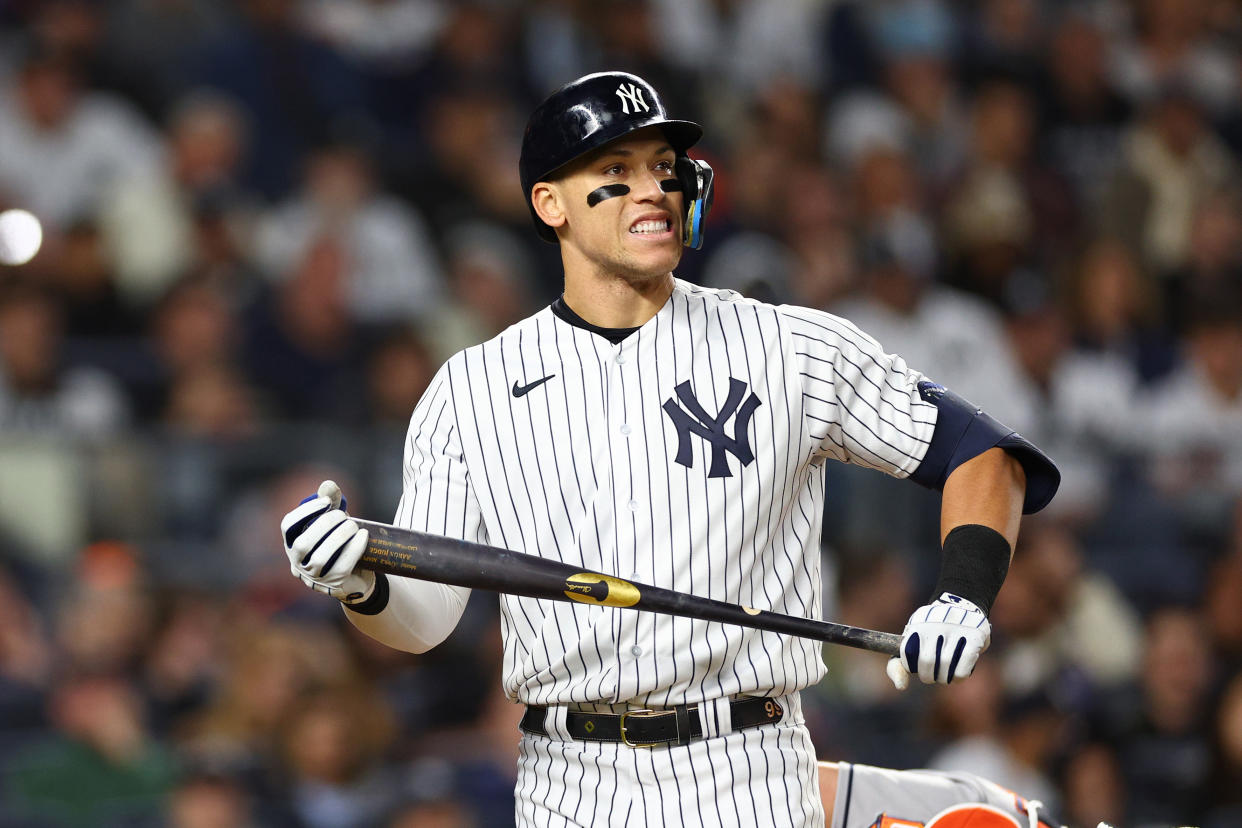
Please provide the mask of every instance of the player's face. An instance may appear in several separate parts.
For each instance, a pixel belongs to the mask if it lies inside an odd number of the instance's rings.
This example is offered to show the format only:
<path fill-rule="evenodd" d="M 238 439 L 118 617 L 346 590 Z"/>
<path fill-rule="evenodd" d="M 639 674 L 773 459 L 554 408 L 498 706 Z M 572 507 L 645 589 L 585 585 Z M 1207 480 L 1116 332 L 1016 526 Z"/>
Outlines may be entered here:
<path fill-rule="evenodd" d="M 585 158 L 558 182 L 566 223 L 560 242 L 570 248 L 567 262 L 576 257 L 590 263 L 596 272 L 640 280 L 663 276 L 671 272 L 681 258 L 684 203 L 682 192 L 666 192 L 664 182 L 676 182 L 673 150 L 658 127 L 651 127 L 615 141 Z"/>

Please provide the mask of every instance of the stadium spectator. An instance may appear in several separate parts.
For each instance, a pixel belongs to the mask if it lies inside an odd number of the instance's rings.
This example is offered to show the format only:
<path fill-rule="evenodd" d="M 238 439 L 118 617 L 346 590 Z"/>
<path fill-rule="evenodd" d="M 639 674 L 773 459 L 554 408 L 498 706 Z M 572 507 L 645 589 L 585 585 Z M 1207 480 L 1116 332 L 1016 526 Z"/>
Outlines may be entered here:
<path fill-rule="evenodd" d="M 1020 399 L 1018 391 L 1019 369 L 1007 342 L 1002 315 L 978 297 L 943 284 L 937 277 L 940 263 L 932 228 L 924 217 L 914 212 L 897 212 L 873 228 L 872 233 L 863 239 L 860 257 L 863 270 L 860 291 L 831 308 L 874 336 L 888 352 L 908 354 L 919 361 L 912 367 L 993 413 L 996 418 L 1024 432 L 1028 426 L 1026 411 L 1018 407 Z"/>
<path fill-rule="evenodd" d="M 1040 688 L 1073 683 L 1067 676 L 1078 672 L 1095 688 L 1115 687 L 1135 678 L 1139 665 L 1142 631 L 1140 618 L 1110 579 L 1086 567 L 1079 541 L 1070 527 L 1051 520 L 1033 521 L 1024 531 L 1003 592 L 995 605 L 993 615 L 996 638 L 1004 643 L 998 653 L 1006 686 L 1013 692 L 1030 693 Z"/>
<path fill-rule="evenodd" d="M 304 699 L 290 710 L 282 727 L 281 742 L 284 764 L 291 772 L 287 793 L 292 810 L 307 828 L 363 828 L 377 823 L 393 806 L 398 791 L 393 771 L 380 760 L 392 733 L 389 713 L 382 700 L 364 688 L 342 686 L 323 690 Z"/>
<path fill-rule="evenodd" d="M 434 318 L 425 320 L 422 331 L 438 363 L 467 344 L 490 338 L 529 313 L 533 306 L 534 262 L 525 245 L 505 226 L 490 221 L 462 222 L 450 231 L 444 241 L 449 293 L 447 303 Z"/>
<path fill-rule="evenodd" d="M 1135 105 L 1144 105 L 1159 96 L 1162 88 L 1171 83 L 1183 86 L 1214 113 L 1220 115 L 1237 106 L 1238 80 L 1237 63 L 1221 50 L 1209 27 L 1211 4 L 1200 0 L 1143 0 L 1135 4 L 1131 30 L 1117 42 L 1113 52 L 1111 70 L 1119 87 Z"/>
<path fill-rule="evenodd" d="M 1159 379 L 1172 368 L 1177 356 L 1175 340 L 1161 322 L 1159 288 L 1152 279 L 1140 270 L 1136 257 L 1123 245 L 1111 239 L 1099 239 L 1086 246 L 1081 256 L 1070 269 L 1068 311 L 1074 343 L 1082 358 L 1100 363 L 1117 362 L 1111 370 L 1127 381 L 1130 374 L 1136 382 L 1149 383 Z"/>
<path fill-rule="evenodd" d="M 1026 692 L 1006 693 L 999 669 L 992 667 L 979 671 L 971 677 L 982 679 L 968 692 L 964 683 L 956 693 L 937 693 L 933 718 L 946 737 L 944 746 L 926 764 L 933 769 L 987 773 L 989 778 L 1011 790 L 1019 791 L 1055 810 L 1059 804 L 1059 794 L 1051 779 L 1048 769 L 1055 752 L 1062 746 L 1064 719 L 1042 688 Z"/>
<path fill-rule="evenodd" d="M 388 65 L 401 65 L 416 61 L 426 53 L 443 27 L 451 12 L 442 0 L 309 0 L 302 4 L 299 13 L 308 32 L 318 36 L 343 55 L 378 69 Z"/>
<path fill-rule="evenodd" d="M 318 650 L 312 659 L 302 637 L 307 625 L 294 626 L 287 622 L 266 622 L 252 614 L 231 620 L 219 685 L 206 706 L 183 718 L 176 732 L 176 744 L 187 761 L 244 772 L 249 790 L 262 796 L 274 796 L 286 773 L 281 761 L 281 730 L 284 720 L 295 711 L 299 699 L 308 698 L 314 689 L 349 679 L 349 658 L 340 636 L 325 626 L 314 627 L 324 643 L 333 645 L 331 650 Z"/>
<path fill-rule="evenodd" d="M 851 238 L 849 197 L 844 184 L 838 176 L 818 162 L 791 164 L 780 177 L 783 185 L 780 201 L 782 214 L 780 239 L 794 257 L 790 274 L 765 288 L 776 301 L 791 301 L 811 307 L 826 308 L 857 290 L 859 280 L 857 252 Z M 758 298 L 765 286 L 761 278 L 750 283 L 743 273 L 739 273 L 731 285 L 746 295 Z M 745 267 L 744 263 L 736 263 L 734 268 Z"/>
<path fill-rule="evenodd" d="M 61 435 L 83 438 L 100 438 L 116 434 L 129 420 L 129 403 L 121 386 L 112 376 L 97 369 L 65 365 L 63 358 L 63 309 L 47 291 L 31 286 L 15 285 L 0 295 L 0 427 L 7 431 Z"/>
<path fill-rule="evenodd" d="M 827 155 L 832 159 L 851 166 L 872 149 L 886 148 L 907 154 L 929 191 L 940 193 L 965 158 L 968 124 L 954 67 L 955 32 L 953 19 L 940 3 L 897 3 L 871 8 L 858 17 L 867 29 L 866 42 L 871 44 L 879 82 L 843 93 L 829 110 L 824 125 Z M 840 16 L 834 25 L 846 27 L 845 18 Z"/>
<path fill-rule="evenodd" d="M 1190 229 L 1188 256 L 1184 266 L 1164 274 L 1162 300 L 1163 324 L 1170 334 L 1185 335 L 1193 308 L 1203 299 L 1224 294 L 1237 285 L 1242 268 L 1242 203 L 1230 188 L 1208 194 L 1196 205 Z"/>
<path fill-rule="evenodd" d="M 317 147 L 308 157 L 302 186 L 297 195 L 274 208 L 261 222 L 256 241 L 256 252 L 263 267 L 278 280 L 286 278 L 297 264 L 308 257 L 317 240 L 331 235 L 340 244 L 345 268 L 343 289 L 351 318 L 362 324 L 377 325 L 434 316 L 442 302 L 443 278 L 433 241 L 420 216 L 401 202 L 377 190 L 369 159 L 363 148 L 344 142 Z"/>
<path fill-rule="evenodd" d="M 1227 521 L 1235 497 L 1242 491 L 1242 303 L 1235 285 L 1218 295 L 1200 297 L 1191 313 L 1184 342 L 1186 359 L 1148 394 L 1138 420 L 1151 459 L 1151 474 L 1165 495 L 1186 506 L 1189 498 L 1206 498 L 1197 508 L 1213 508 L 1219 522 Z"/>
<path fill-rule="evenodd" d="M 145 413 L 152 421 L 171 412 L 176 389 L 192 383 L 198 377 L 229 370 L 237 364 L 242 344 L 242 322 L 235 308 L 230 305 L 228 295 L 203 279 L 191 277 L 174 284 L 161 299 L 152 316 L 149 337 L 155 363 L 137 391 L 145 402 Z"/>
<path fill-rule="evenodd" d="M 361 363 L 362 331 L 349 306 L 350 259 L 348 243 L 331 234 L 312 238 L 288 272 L 263 295 L 248 315 L 245 334 L 244 363 L 251 378 L 268 395 L 277 414 L 288 419 L 331 419 L 341 416 L 341 405 L 349 405 L 360 389 L 361 379 L 356 369 Z"/>
<path fill-rule="evenodd" d="M 1014 427 L 1044 442 L 1062 470 L 1063 485 L 1052 512 L 1083 524 L 1096 520 L 1108 504 L 1114 459 L 1118 450 L 1128 447 L 1135 431 L 1117 421 L 1117 411 L 1132 408 L 1138 382 L 1137 372 L 1124 355 L 1074 347 L 1071 322 L 1051 284 L 1032 271 L 1023 271 L 1010 278 L 1006 295 L 1005 327 L 1010 350 L 1019 368 L 1013 384 Z"/>
<path fill-rule="evenodd" d="M 227 775 L 202 771 L 191 771 L 178 780 L 169 795 L 166 815 L 168 828 L 255 828 L 259 823 L 255 822 L 250 798 L 242 785 Z"/>
<path fill-rule="evenodd" d="M 434 360 L 426 343 L 409 328 L 397 328 L 380 338 L 368 354 L 366 370 L 368 391 L 360 421 L 379 428 L 388 427 L 402 435 L 412 407 L 422 395 L 434 376 Z"/>
<path fill-rule="evenodd" d="M 156 135 L 127 101 L 110 94 L 83 89 L 84 79 L 72 57 L 33 40 L 27 45 L 19 71 L 7 88 L 0 91 L 0 187 L 0 199 L 24 206 L 41 218 L 52 232 L 68 227 L 73 221 L 94 216 L 110 187 L 126 177 L 144 174 L 157 163 L 160 146 Z"/>
<path fill-rule="evenodd" d="M 1242 818 L 1242 676 L 1235 675 L 1225 687 L 1217 709 L 1215 739 L 1215 751 L 1210 792 L 1208 798 L 1206 814 L 1203 824 L 1209 828 L 1224 828 Z"/>
<path fill-rule="evenodd" d="M 1144 268 L 1162 277 L 1188 264 L 1192 222 L 1198 205 L 1213 193 L 1232 186 L 1237 176 L 1237 163 L 1219 137 L 1210 128 L 1200 105 L 1185 87 L 1172 83 L 1161 87 L 1151 101 L 1145 104 L 1123 134 L 1119 169 L 1108 187 L 1098 220 L 1100 230 L 1124 243 L 1129 250 L 1135 252 Z"/>
<path fill-rule="evenodd" d="M 1036 106 L 1026 86 L 998 77 L 981 85 L 972 100 L 970 111 L 970 151 L 942 195 L 943 229 L 948 265 L 945 278 L 952 284 L 1001 304 L 1014 272 L 1026 267 L 1046 268 L 1057 264 L 1070 250 L 1080 225 L 1070 188 L 1058 170 L 1049 166 L 1036 154 Z"/>
<path fill-rule="evenodd" d="M 1115 87 L 1108 71 L 1109 43 L 1105 29 L 1090 13 L 1072 5 L 1065 5 L 1052 31 L 1046 60 L 1041 63 L 1037 82 L 1040 129 L 1037 137 L 1042 153 L 1053 167 L 1061 172 L 1073 188 L 1077 206 L 1083 215 L 1093 215 L 1103 200 L 1106 188 L 1118 166 L 1122 134 L 1132 116 L 1133 108 Z"/>
<path fill-rule="evenodd" d="M 415 204 L 438 236 L 446 234 L 459 223 L 478 220 L 495 220 L 514 230 L 518 238 L 529 240 L 530 213 L 520 191 L 507 176 L 516 166 L 520 125 L 514 103 L 493 87 L 469 84 L 458 78 L 438 87 L 416 114 L 417 120 L 411 142 L 417 142 L 417 151 L 409 152 L 410 143 L 402 144 L 399 158 L 392 161 L 391 171 L 397 192 Z M 536 255 L 548 251 L 549 246 L 536 240 L 528 243 Z"/>
<path fill-rule="evenodd" d="M 239 15 L 231 15 L 225 24 L 188 57 L 190 88 L 207 87 L 216 89 L 236 100 L 246 113 L 251 139 L 242 178 L 243 186 L 275 201 L 292 192 L 307 152 L 347 124 L 366 122 L 364 100 L 358 74 L 342 56 L 304 32 L 299 24 L 296 0 L 239 0 Z"/>
<path fill-rule="evenodd" d="M 123 367 L 91 353 L 92 346 L 105 347 L 109 344 L 125 347 L 141 327 L 141 314 L 129 305 L 120 285 L 116 270 L 98 225 L 92 219 L 81 219 L 66 228 L 54 258 L 42 263 L 46 268 L 45 277 L 63 311 L 64 329 L 71 361 L 92 362 L 119 372 Z"/>
<path fill-rule="evenodd" d="M 138 551 L 123 542 L 99 541 L 84 547 L 79 557 L 72 590 L 66 591 L 57 605 L 54 618 L 55 636 L 59 658 L 58 668 L 79 674 L 124 676 L 135 670 L 142 660 L 154 628 L 153 606 Z"/>
<path fill-rule="evenodd" d="M 99 217 L 127 304 L 136 307 L 149 307 L 171 284 L 201 262 L 195 235 L 195 214 L 206 199 L 219 198 L 237 187 L 246 147 L 246 125 L 240 108 L 225 96 L 201 91 L 181 99 L 173 110 L 166 130 L 168 149 L 160 165 L 144 176 L 131 176 L 119 182 L 108 196 Z M 244 199 L 244 194 L 234 193 L 234 200 Z"/>
<path fill-rule="evenodd" d="M 1209 647 L 1201 615 L 1194 609 L 1167 607 L 1153 612 L 1148 616 L 1143 644 L 1143 664 L 1136 684 L 1110 696 L 1101 711 L 1105 736 L 1115 746 L 1126 790 L 1126 815 L 1150 824 L 1185 822 L 1196 825 L 1204 813 L 1212 768 L 1211 751 L 1212 720 L 1208 694 L 1214 677 Z"/>
<path fill-rule="evenodd" d="M 67 678 L 56 685 L 50 704 L 57 731 L 41 743 L 8 758 L 6 773 L 10 813 L 38 824 L 85 828 L 102 824 L 131 824 L 156 817 L 175 778 L 176 764 L 167 747 L 152 739 L 143 721 L 144 713 L 140 697 L 122 675 L 84 675 Z"/>
<path fill-rule="evenodd" d="M 1130 824 L 1126 819 L 1125 787 L 1115 751 L 1107 741 L 1086 742 L 1072 752 L 1064 764 L 1061 776 L 1064 795 L 1060 815 L 1067 825 L 1086 826 L 1104 824 L 1116 826 Z"/>
<path fill-rule="evenodd" d="M 200 584 L 198 589 L 167 590 L 153 607 L 154 621 L 138 673 L 149 713 L 149 721 L 153 731 L 162 739 L 171 739 L 184 718 L 199 711 L 206 705 L 220 678 L 220 665 L 223 657 L 227 613 Z"/>

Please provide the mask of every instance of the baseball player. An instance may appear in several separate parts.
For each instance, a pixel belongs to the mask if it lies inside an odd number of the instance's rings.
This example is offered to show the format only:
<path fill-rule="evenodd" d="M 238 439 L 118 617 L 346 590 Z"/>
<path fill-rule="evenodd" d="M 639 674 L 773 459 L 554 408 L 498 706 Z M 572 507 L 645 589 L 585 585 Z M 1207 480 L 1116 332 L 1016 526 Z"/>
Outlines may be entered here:
<path fill-rule="evenodd" d="M 812 618 L 820 615 L 820 540 L 828 461 L 851 462 L 942 490 L 942 574 L 931 600 L 912 614 L 888 673 L 900 687 L 912 676 L 945 684 L 968 676 L 989 641 L 988 612 L 1007 570 L 1021 515 L 1042 508 L 1055 493 L 1059 473 L 1040 450 L 955 394 L 923 377 L 846 320 L 809 308 L 769 305 L 683 282 L 673 275 L 684 246 L 699 247 L 712 198 L 713 171 L 687 154 L 703 132 L 695 123 L 669 118 L 655 89 L 634 74 L 607 72 L 582 77 L 555 92 L 532 113 L 523 138 L 519 174 L 538 235 L 561 246 L 565 293 L 550 306 L 445 362 L 412 415 L 404 456 L 404 486 L 395 524 L 557 559 L 582 567 L 737 604 Z M 824 825 L 815 754 L 802 715 L 798 691 L 821 680 L 825 670 L 817 642 L 700 620 L 502 595 L 503 690 L 524 706 L 516 796 L 520 826 Z M 351 624 L 389 646 L 420 653 L 442 641 L 457 624 L 469 592 L 462 588 L 353 570 L 368 537 L 346 514 L 340 489 L 330 481 L 283 519 L 282 532 L 293 573 L 308 586 L 341 599 Z"/>

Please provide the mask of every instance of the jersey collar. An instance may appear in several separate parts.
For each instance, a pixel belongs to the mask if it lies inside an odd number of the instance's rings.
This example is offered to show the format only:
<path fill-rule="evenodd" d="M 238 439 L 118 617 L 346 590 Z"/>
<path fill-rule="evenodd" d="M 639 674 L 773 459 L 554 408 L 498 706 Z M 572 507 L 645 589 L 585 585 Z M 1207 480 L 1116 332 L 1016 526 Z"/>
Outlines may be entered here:
<path fill-rule="evenodd" d="M 571 325 L 603 337 L 613 344 L 618 344 L 632 334 L 639 330 L 641 326 L 621 328 L 607 328 L 591 324 L 582 318 L 566 305 L 563 294 L 550 305 L 551 311 L 559 318 Z"/>

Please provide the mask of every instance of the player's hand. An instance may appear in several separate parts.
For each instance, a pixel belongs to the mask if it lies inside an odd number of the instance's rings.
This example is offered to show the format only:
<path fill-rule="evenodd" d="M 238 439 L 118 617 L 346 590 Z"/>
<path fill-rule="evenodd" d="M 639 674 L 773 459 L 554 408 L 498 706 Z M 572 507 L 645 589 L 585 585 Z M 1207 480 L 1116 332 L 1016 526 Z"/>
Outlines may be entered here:
<path fill-rule="evenodd" d="M 331 480 L 322 482 L 316 494 L 309 497 L 286 515 L 281 523 L 282 537 L 293 575 L 299 578 L 307 587 L 330 595 L 348 603 L 354 603 L 365 599 L 374 587 L 376 575 L 368 570 L 354 570 L 366 547 L 369 537 L 367 530 L 362 529 L 344 512 L 346 505 L 338 485 Z"/>
<path fill-rule="evenodd" d="M 917 674 L 922 682 L 947 684 L 970 675 L 979 657 L 990 644 L 990 624 L 984 612 L 970 601 L 946 592 L 933 602 L 918 609 L 912 614 L 904 629 L 901 644 L 901 655 L 887 663 L 887 674 L 898 690 L 904 690 L 911 674 Z"/>

